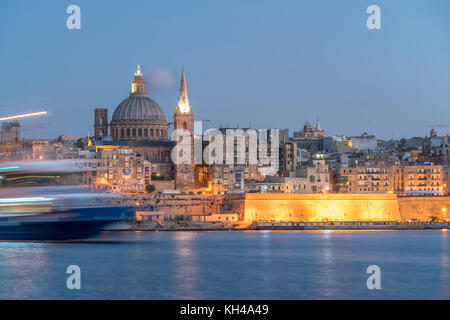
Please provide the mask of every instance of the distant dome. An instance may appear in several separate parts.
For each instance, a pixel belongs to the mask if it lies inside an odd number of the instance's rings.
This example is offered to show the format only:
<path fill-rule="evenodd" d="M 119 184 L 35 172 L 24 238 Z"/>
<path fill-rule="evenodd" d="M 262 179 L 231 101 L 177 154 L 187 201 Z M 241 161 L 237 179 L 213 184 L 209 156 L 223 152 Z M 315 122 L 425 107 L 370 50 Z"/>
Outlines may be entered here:
<path fill-rule="evenodd" d="M 305 124 L 303 130 L 306 131 L 312 131 L 313 128 L 312 127 L 309 121 L 305 122 Z"/>
<path fill-rule="evenodd" d="M 138 122 L 140 123 L 144 122 L 147 124 L 167 124 L 166 118 L 162 109 L 157 102 L 147 96 L 135 96 L 131 95 L 121 102 L 116 109 L 113 114 L 111 123 L 134 123 Z"/>

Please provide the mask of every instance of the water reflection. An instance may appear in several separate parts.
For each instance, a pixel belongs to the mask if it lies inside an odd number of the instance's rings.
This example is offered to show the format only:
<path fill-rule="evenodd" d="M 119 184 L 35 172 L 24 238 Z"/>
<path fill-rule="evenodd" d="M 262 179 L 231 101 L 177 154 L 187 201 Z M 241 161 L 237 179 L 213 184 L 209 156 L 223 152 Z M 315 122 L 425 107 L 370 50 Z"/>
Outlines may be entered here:
<path fill-rule="evenodd" d="M 336 235 L 333 235 L 333 231 L 329 230 L 324 230 L 326 231 L 322 231 L 320 246 L 318 249 L 318 262 L 321 267 L 320 270 L 320 275 L 317 280 L 318 280 L 317 288 L 320 288 L 320 294 L 323 295 L 323 298 L 332 298 L 336 295 L 337 285 L 336 280 L 338 277 L 337 271 L 337 267 L 334 256 L 335 252 L 334 243 L 336 239 Z"/>
<path fill-rule="evenodd" d="M 260 275 L 261 286 L 268 292 L 273 292 L 272 282 L 273 283 L 271 274 L 272 270 L 272 261 L 274 254 L 272 251 L 272 239 L 273 233 L 269 231 L 263 231 L 260 235 L 260 255 L 261 259 L 260 266 L 261 270 Z"/>
<path fill-rule="evenodd" d="M 57 299 L 312 299 L 364 299 L 368 298 L 395 299 L 449 299 L 450 233 L 442 231 L 354 232 L 294 232 L 271 232 L 129 232 L 105 234 L 101 242 L 70 243 L 0 243 L 0 298 Z M 66 267 L 71 264 L 78 264 L 83 271 L 82 289 L 78 292 L 65 289 Z M 371 264 L 378 264 L 382 269 L 382 291 L 375 293 L 366 288 L 366 267 Z"/>
<path fill-rule="evenodd" d="M 448 244 L 449 241 L 448 236 L 449 231 L 447 229 L 443 229 L 441 233 L 442 237 L 441 262 L 441 294 L 443 299 L 448 299 L 449 297 L 450 288 L 449 286 L 450 280 L 449 271 Z"/>
<path fill-rule="evenodd" d="M 37 299 L 43 296 L 48 290 L 47 283 L 41 275 L 48 269 L 48 259 L 46 250 L 44 248 L 45 244 L 39 243 L 28 243 L 0 242 L 0 279 L 2 279 L 0 287 L 0 299 Z"/>
<path fill-rule="evenodd" d="M 174 274 L 173 274 L 175 281 L 174 295 L 179 299 L 202 299 L 203 297 L 198 289 L 200 273 L 198 262 L 197 244 L 196 242 L 198 233 L 194 232 L 176 232 L 173 237 L 174 253 Z M 208 270 L 208 272 L 212 272 L 215 270 Z"/>

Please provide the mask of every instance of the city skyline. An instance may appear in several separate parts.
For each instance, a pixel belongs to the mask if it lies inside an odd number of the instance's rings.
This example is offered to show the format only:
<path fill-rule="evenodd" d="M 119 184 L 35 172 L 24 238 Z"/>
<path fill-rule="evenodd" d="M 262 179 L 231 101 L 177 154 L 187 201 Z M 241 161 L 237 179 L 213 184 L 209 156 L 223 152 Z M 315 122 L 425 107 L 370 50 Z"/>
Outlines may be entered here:
<path fill-rule="evenodd" d="M 52 138 L 61 135 L 92 135 L 92 109 L 107 108 L 111 113 L 128 94 L 129 85 L 137 64 L 141 64 L 150 96 L 159 103 L 166 114 L 170 114 L 177 102 L 179 73 L 182 65 L 186 65 L 191 103 L 198 119 L 208 119 L 210 127 L 231 126 L 266 128 L 289 128 L 291 133 L 301 128 L 306 121 L 314 122 L 317 117 L 328 134 L 353 136 L 366 131 L 383 139 L 424 136 L 430 131 L 427 125 L 449 123 L 444 114 L 450 102 L 450 62 L 446 58 L 450 50 L 447 27 L 449 23 L 441 13 L 450 6 L 444 1 L 437 1 L 432 4 L 378 1 L 382 14 L 382 30 L 368 30 L 365 25 L 368 1 L 335 3 L 326 1 L 326 9 L 312 2 L 287 3 L 282 7 L 267 1 L 260 3 L 208 4 L 201 1 L 191 4 L 175 1 L 168 4 L 151 4 L 139 1 L 134 9 L 124 4 L 78 1 L 82 14 L 82 30 L 68 30 L 64 24 L 68 16 L 65 11 L 70 2 L 45 2 L 23 6 L 12 2 L 2 3 L 2 31 L 0 35 L 2 68 L 0 109 L 2 116 L 46 109 L 50 116 L 20 122 L 24 138 Z M 439 134 L 446 135 L 447 131 L 437 128 Z"/>
<path fill-rule="evenodd" d="M 227 0 L 153 0 L 54 0 L 22 1 L 4 0 L 0 2 L 0 258 L 0 300 L 138 300 L 146 303 L 138 310 L 151 315 L 162 310 L 166 318 L 242 318 L 281 319 L 300 312 L 299 300 L 445 300 L 450 298 L 450 118 L 450 0 L 400 0 Z"/>

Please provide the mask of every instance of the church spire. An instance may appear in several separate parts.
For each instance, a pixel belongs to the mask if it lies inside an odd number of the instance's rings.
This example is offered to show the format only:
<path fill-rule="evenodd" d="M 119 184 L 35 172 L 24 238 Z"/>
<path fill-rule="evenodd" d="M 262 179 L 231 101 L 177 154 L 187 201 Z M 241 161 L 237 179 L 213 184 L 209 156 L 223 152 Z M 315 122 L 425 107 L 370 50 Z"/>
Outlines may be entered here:
<path fill-rule="evenodd" d="M 182 113 L 186 113 L 190 112 L 190 109 L 187 91 L 186 84 L 185 74 L 184 70 L 184 66 L 183 64 L 182 73 L 180 84 L 180 88 L 178 102 L 177 110 L 178 110 Z"/>
<path fill-rule="evenodd" d="M 319 118 L 317 118 L 315 128 L 316 131 L 321 131 L 322 130 L 319 122 Z"/>
<path fill-rule="evenodd" d="M 184 66 L 183 64 L 182 70 L 182 74 L 181 78 L 179 96 L 178 101 L 178 105 L 181 106 L 189 106 L 188 94 L 187 93 L 186 82 L 185 77 Z"/>

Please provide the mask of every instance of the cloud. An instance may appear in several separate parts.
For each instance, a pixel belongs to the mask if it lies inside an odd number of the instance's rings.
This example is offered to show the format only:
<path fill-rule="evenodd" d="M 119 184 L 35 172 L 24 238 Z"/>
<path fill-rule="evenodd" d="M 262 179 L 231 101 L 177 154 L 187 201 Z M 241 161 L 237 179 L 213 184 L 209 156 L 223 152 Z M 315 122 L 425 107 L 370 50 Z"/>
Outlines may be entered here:
<path fill-rule="evenodd" d="M 148 81 L 148 90 L 154 93 L 158 93 L 171 91 L 177 88 L 177 83 L 174 75 L 168 67 L 149 67 L 145 72 L 144 76 Z"/>

